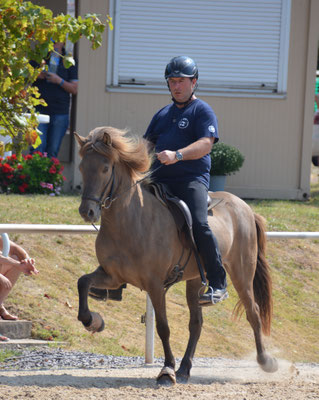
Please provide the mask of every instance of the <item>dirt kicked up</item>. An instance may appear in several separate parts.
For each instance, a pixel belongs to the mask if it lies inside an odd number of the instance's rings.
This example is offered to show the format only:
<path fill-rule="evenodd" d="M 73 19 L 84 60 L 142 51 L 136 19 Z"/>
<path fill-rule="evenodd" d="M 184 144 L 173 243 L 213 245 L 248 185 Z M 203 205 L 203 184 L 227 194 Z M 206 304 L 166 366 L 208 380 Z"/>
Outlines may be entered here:
<path fill-rule="evenodd" d="M 279 371 L 274 374 L 267 374 L 260 370 L 255 361 L 243 361 L 223 359 L 207 359 L 207 365 L 196 366 L 196 360 L 192 371 L 192 375 L 188 384 L 177 384 L 171 387 L 158 387 L 156 383 L 156 377 L 160 370 L 160 365 L 154 365 L 123 368 L 65 369 L 60 369 L 0 371 L 0 400 L 22 399 L 47 400 L 58 400 L 99 399 L 103 400 L 134 399 L 168 399 L 173 400 L 202 399 L 249 400 L 263 399 L 272 400 L 306 400 L 319 399 L 319 364 L 293 364 L 279 359 Z"/>

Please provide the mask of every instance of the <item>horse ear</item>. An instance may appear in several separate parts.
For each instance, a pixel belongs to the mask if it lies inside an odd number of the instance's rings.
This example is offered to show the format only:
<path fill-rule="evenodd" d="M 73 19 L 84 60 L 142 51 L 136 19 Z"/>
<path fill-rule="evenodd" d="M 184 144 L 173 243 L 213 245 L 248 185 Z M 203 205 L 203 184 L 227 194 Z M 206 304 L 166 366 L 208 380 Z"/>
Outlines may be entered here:
<path fill-rule="evenodd" d="M 107 145 L 111 146 L 112 144 L 112 140 L 110 134 L 106 131 L 104 131 L 103 138 L 103 142 Z"/>
<path fill-rule="evenodd" d="M 83 146 L 85 142 L 85 138 L 79 135 L 75 132 L 74 131 L 74 135 L 80 147 L 82 147 Z"/>

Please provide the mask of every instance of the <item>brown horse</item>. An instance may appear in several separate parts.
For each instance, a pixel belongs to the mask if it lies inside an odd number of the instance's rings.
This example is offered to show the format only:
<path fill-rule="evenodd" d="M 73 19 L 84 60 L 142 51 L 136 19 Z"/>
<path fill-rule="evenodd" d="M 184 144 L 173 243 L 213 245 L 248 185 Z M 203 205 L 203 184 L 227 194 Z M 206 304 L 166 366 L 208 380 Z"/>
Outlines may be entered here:
<path fill-rule="evenodd" d="M 124 283 L 128 283 L 146 291 L 150 296 L 155 312 L 157 332 L 162 342 L 165 356 L 165 364 L 157 379 L 159 383 L 164 384 L 178 380 L 185 383 L 189 377 L 196 346 L 200 336 L 202 324 L 202 311 L 198 304 L 198 294 L 202 284 L 197 264 L 193 253 L 187 264 L 188 252 L 184 250 L 174 220 L 169 210 L 148 190 L 147 185 L 137 182 L 150 168 L 151 161 L 145 141 L 126 136 L 126 132 L 110 127 L 95 128 L 86 138 L 76 135 L 80 148 L 81 161 L 80 168 L 83 179 L 83 194 L 79 211 L 83 219 L 88 222 L 96 222 L 101 216 L 101 225 L 96 241 L 96 254 L 100 265 L 93 273 L 82 276 L 78 281 L 79 299 L 79 311 L 78 318 L 89 331 L 97 332 L 104 328 L 104 322 L 100 315 L 89 310 L 87 299 L 90 287 L 102 289 L 117 289 Z M 209 195 L 223 200 L 214 208 L 214 216 L 209 216 L 209 222 L 218 240 L 224 265 L 239 296 L 239 301 L 234 311 L 237 315 L 244 306 L 247 318 L 254 332 L 257 352 L 257 360 L 263 370 L 269 372 L 274 372 L 278 369 L 277 361 L 266 353 L 262 338 L 262 332 L 269 335 L 272 315 L 272 287 L 269 267 L 265 258 L 265 249 L 266 239 L 263 218 L 253 213 L 250 207 L 238 197 L 226 192 L 216 192 Z M 190 314 L 188 346 L 179 368 L 175 375 L 175 360 L 171 350 L 169 339 L 170 333 L 167 319 L 165 299 L 165 283 L 177 264 L 183 265 L 187 263 L 182 279 L 186 281 L 186 295 Z"/>

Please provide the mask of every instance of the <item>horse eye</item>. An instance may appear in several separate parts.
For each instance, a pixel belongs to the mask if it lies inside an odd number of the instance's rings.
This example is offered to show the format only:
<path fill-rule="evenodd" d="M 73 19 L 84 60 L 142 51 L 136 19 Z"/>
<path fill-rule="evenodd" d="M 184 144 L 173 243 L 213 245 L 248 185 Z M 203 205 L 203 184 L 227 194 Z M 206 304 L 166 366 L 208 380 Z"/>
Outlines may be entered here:
<path fill-rule="evenodd" d="M 107 173 L 109 168 L 108 165 L 105 165 L 103 168 L 103 173 Z"/>

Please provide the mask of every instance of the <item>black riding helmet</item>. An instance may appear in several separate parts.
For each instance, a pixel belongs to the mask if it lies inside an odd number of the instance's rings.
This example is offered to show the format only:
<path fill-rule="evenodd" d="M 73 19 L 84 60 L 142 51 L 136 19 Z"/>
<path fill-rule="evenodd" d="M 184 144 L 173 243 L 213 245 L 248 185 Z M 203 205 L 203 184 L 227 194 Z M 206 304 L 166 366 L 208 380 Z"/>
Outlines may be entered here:
<path fill-rule="evenodd" d="M 198 69 L 197 65 L 194 60 L 189 57 L 185 56 L 178 56 L 171 59 L 167 65 L 165 71 L 165 80 L 166 78 L 168 88 L 170 89 L 168 79 L 171 78 L 178 78 L 187 77 L 191 79 L 198 79 Z M 197 82 L 194 89 L 189 99 L 185 102 L 178 102 L 172 95 L 172 99 L 174 103 L 179 105 L 186 106 L 190 102 L 197 87 Z"/>
<path fill-rule="evenodd" d="M 190 57 L 184 56 L 179 56 L 172 58 L 170 61 L 167 65 L 165 71 L 165 79 L 167 80 L 168 78 L 175 77 L 185 77 L 194 78 L 198 79 L 198 69 L 196 63 Z"/>

